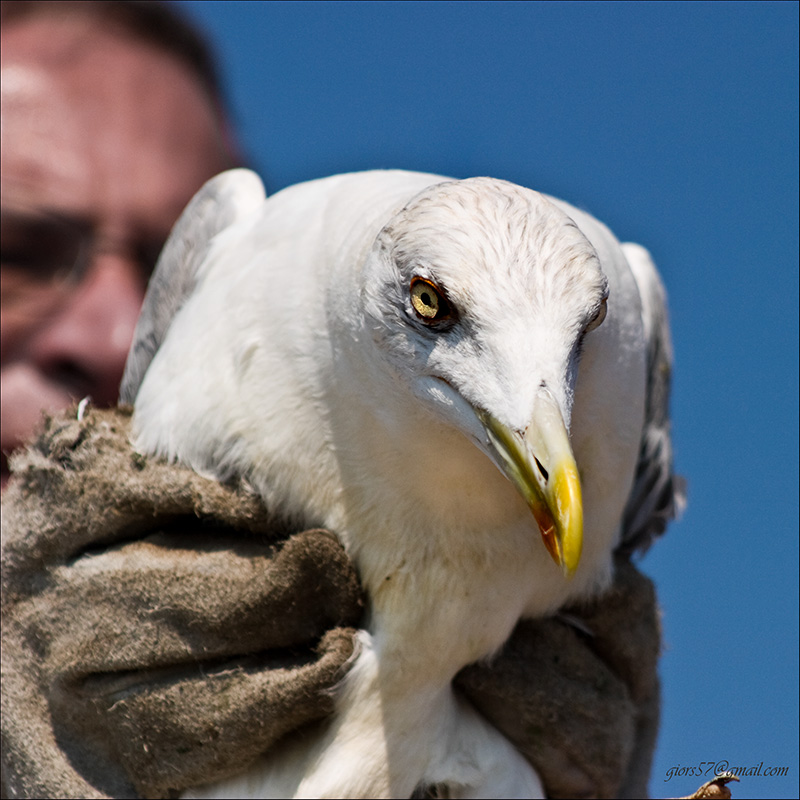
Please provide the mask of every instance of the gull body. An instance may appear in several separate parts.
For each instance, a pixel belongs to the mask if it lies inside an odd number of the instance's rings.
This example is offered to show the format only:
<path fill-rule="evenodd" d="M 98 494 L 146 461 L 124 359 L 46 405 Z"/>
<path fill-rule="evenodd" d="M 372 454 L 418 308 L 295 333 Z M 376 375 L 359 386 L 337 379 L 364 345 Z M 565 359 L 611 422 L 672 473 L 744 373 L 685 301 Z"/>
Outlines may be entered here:
<path fill-rule="evenodd" d="M 541 616 L 605 588 L 611 577 L 613 551 L 625 537 L 647 537 L 653 512 L 668 516 L 674 502 L 668 432 L 643 470 L 653 338 L 660 336 L 664 358 L 670 357 L 661 286 L 646 250 L 620 244 L 605 226 L 577 208 L 513 184 L 484 177 L 460 181 L 419 173 L 380 171 L 336 176 L 291 187 L 266 200 L 255 174 L 239 169 L 216 177 L 200 192 L 177 225 L 154 274 L 123 382 L 122 399 L 134 403 L 135 444 L 141 451 L 175 459 L 222 481 L 236 476 L 249 482 L 269 506 L 304 525 L 322 525 L 336 531 L 358 568 L 370 607 L 353 666 L 337 690 L 337 713 L 312 733 L 290 739 L 245 773 L 186 796 L 407 797 L 421 784 L 445 784 L 453 797 L 543 797 L 538 776 L 512 745 L 451 690 L 451 680 L 463 666 L 496 653 L 520 618 Z M 635 532 L 622 530 L 635 477 L 643 472 L 661 479 L 655 501 L 652 489 L 640 491 L 653 506 Z"/>

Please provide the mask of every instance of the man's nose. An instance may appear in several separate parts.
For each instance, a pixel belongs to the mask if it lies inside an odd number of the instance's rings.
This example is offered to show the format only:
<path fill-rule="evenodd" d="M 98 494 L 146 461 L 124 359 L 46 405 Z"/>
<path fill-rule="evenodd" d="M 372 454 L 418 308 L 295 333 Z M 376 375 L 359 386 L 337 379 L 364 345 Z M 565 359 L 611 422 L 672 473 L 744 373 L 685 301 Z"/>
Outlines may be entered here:
<path fill-rule="evenodd" d="M 76 399 L 90 394 L 95 404 L 104 405 L 116 403 L 120 381 L 144 294 L 140 265 L 125 255 L 112 252 L 101 252 L 96 255 L 86 275 L 35 342 L 32 356 L 42 371 L 52 380 L 59 383 Z"/>

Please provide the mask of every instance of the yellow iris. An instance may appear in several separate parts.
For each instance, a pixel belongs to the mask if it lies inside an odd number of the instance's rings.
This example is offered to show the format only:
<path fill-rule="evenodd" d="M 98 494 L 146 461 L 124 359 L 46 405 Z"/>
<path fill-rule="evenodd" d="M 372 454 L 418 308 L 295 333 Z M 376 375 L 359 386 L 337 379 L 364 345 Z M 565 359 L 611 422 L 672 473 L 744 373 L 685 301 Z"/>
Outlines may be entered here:
<path fill-rule="evenodd" d="M 411 282 L 410 291 L 411 303 L 417 314 L 425 321 L 437 321 L 450 316 L 450 308 L 447 301 L 439 289 L 431 282 L 422 278 L 416 278 Z"/>

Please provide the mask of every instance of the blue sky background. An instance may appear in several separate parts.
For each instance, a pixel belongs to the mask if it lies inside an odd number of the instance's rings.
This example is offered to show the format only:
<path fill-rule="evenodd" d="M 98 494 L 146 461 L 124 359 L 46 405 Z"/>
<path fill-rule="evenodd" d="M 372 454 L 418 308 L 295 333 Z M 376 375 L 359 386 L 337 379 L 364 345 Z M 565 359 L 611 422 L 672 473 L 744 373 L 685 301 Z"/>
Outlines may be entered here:
<path fill-rule="evenodd" d="M 750 777 L 734 788 L 734 798 L 798 797 L 798 4 L 794 2 L 630 3 L 310 3 L 190 2 L 179 4 L 206 30 L 221 59 L 232 111 L 247 153 L 273 192 L 290 184 L 338 172 L 375 168 L 408 168 L 457 176 L 493 175 L 553 194 L 595 213 L 622 239 L 639 241 L 652 251 L 670 295 L 676 361 L 673 394 L 673 420 L 678 470 L 689 479 L 689 509 L 641 563 L 658 584 L 664 627 L 662 727 L 650 786 L 654 797 L 687 795 L 702 782 L 693 776 L 663 781 L 668 768 L 722 760 L 733 766 L 789 766 L 789 777 Z"/>

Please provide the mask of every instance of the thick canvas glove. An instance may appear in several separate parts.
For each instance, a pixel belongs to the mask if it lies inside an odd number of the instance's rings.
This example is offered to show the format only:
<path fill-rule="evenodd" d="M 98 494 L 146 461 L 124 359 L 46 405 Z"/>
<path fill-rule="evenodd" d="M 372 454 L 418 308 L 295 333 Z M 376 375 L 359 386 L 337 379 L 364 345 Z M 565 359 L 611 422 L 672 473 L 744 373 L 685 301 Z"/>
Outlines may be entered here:
<path fill-rule="evenodd" d="M 3 695 L 4 771 L 9 790 L 29 796 L 158 796 L 238 770 L 288 731 L 328 715 L 334 704 L 325 689 L 334 686 L 353 648 L 353 626 L 359 622 L 363 607 L 356 573 L 334 535 L 317 529 L 289 535 L 247 491 L 220 486 L 187 470 L 141 459 L 127 445 L 128 417 L 116 412 L 92 411 L 84 421 L 55 419 L 23 458 L 26 465 L 3 499 Z"/>
<path fill-rule="evenodd" d="M 660 629 L 653 583 L 626 560 L 617 561 L 614 585 L 595 602 L 569 608 L 553 618 L 520 622 L 498 658 L 487 665 L 478 664 L 465 667 L 454 681 L 488 720 L 503 732 L 538 770 L 549 797 L 645 798 L 658 727 L 660 700 L 657 665 L 660 648 Z"/>
<path fill-rule="evenodd" d="M 223 486 L 182 467 L 144 458 L 129 448 L 129 412 L 90 410 L 80 422 L 74 413 L 51 420 L 30 448 L 11 461 L 16 474 L 3 498 L 3 766 L 5 787 L 10 796 L 115 797 L 162 797 L 239 772 L 287 732 L 326 717 L 334 708 L 332 689 L 345 673 L 364 606 L 355 570 L 334 535 L 322 530 L 299 530 L 271 517 L 246 486 Z M 468 666 L 455 684 L 537 767 L 551 796 L 644 796 L 658 717 L 658 629 L 653 586 L 628 563 L 619 563 L 615 585 L 600 601 L 553 619 L 520 624 L 503 652 L 489 664 Z"/>

